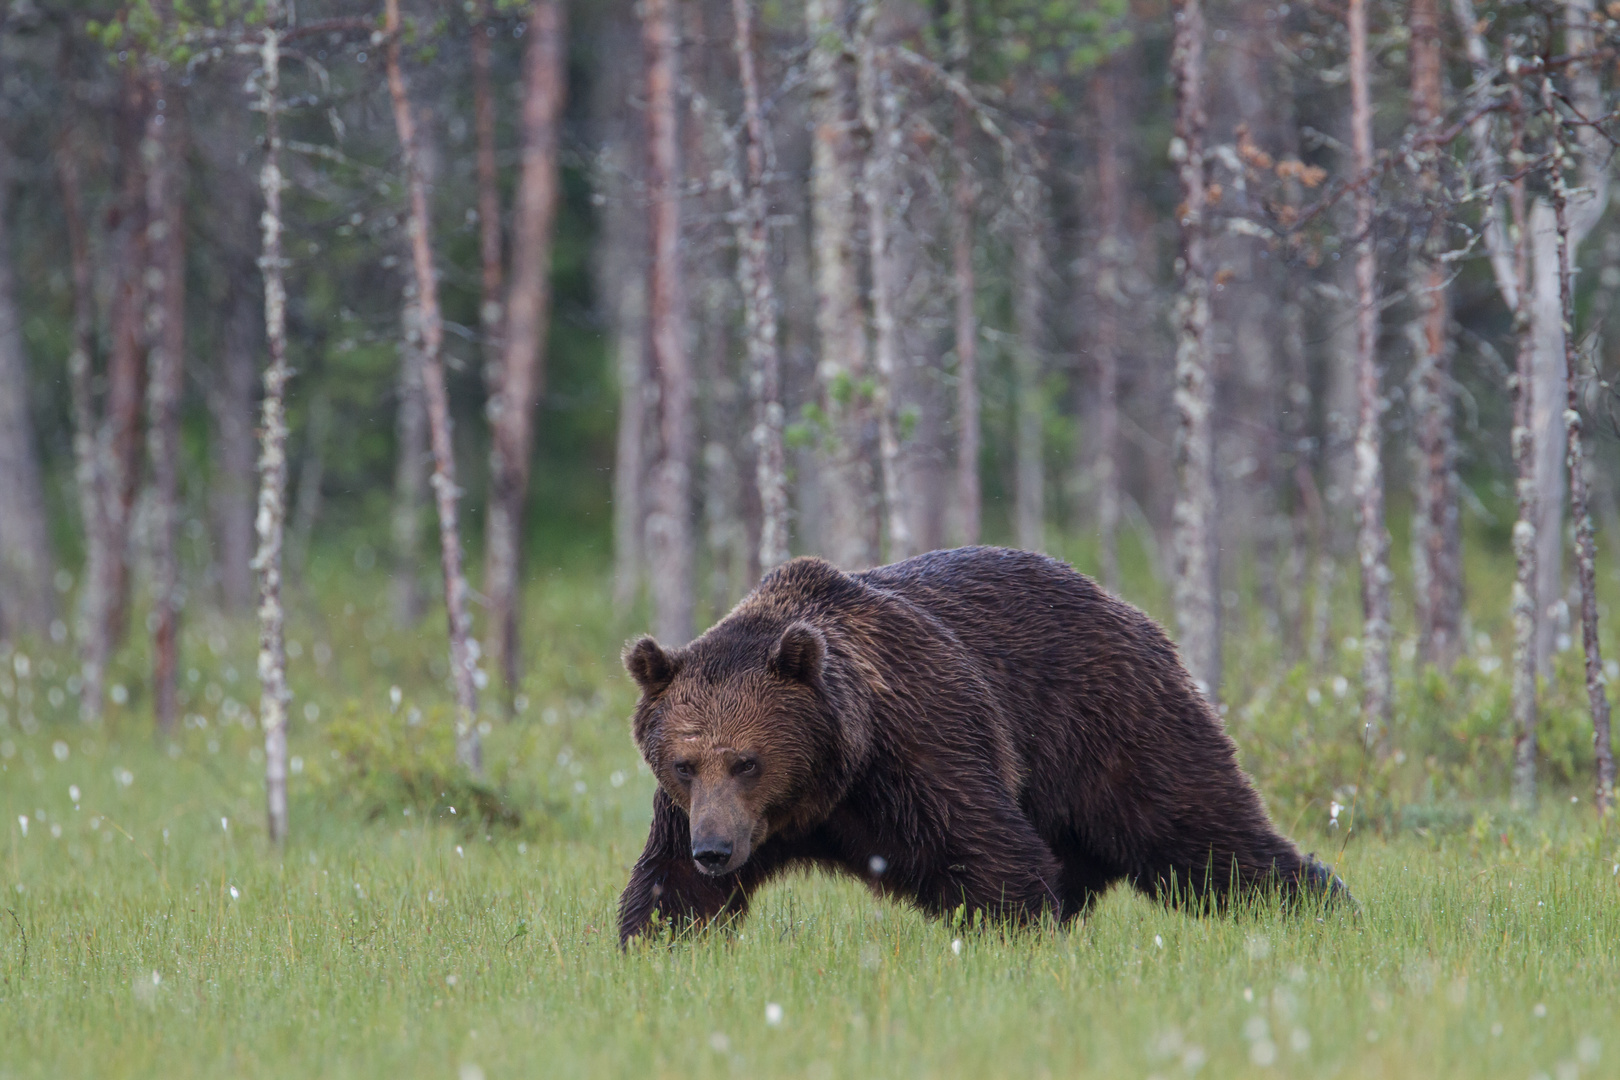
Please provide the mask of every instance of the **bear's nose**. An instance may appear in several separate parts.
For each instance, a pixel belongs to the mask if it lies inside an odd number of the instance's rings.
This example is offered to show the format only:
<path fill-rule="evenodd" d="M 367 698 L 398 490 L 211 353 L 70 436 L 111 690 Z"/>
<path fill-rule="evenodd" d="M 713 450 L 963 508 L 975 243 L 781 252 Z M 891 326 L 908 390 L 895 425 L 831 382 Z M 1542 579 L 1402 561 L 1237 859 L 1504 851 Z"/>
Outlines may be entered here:
<path fill-rule="evenodd" d="M 731 859 L 733 848 L 731 841 L 716 837 L 703 839 L 693 843 L 693 858 L 706 873 L 715 874 L 721 873 Z"/>

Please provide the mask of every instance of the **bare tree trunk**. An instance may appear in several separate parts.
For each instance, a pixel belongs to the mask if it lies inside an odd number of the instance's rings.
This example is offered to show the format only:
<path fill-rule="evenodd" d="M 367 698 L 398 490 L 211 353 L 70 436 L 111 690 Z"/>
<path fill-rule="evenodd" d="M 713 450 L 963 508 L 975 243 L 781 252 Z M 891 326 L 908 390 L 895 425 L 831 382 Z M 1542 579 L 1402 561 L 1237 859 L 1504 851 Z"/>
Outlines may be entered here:
<path fill-rule="evenodd" d="M 287 771 L 287 714 L 290 697 L 286 682 L 281 563 L 287 479 L 285 391 L 291 373 L 286 360 L 286 298 L 282 249 L 282 193 L 279 75 L 282 14 L 280 0 L 269 0 L 262 40 L 257 104 L 266 121 L 266 154 L 259 179 L 263 201 L 261 270 L 264 278 L 264 306 L 269 362 L 265 370 L 260 430 L 260 483 L 256 524 L 259 546 L 253 563 L 259 577 L 259 640 L 258 671 L 261 687 L 260 717 L 265 736 L 268 835 L 273 843 L 284 844 L 288 834 Z"/>
<path fill-rule="evenodd" d="M 1593 523 L 1589 510 L 1580 411 L 1580 358 L 1575 336 L 1575 309 L 1572 280 L 1574 271 L 1561 128 L 1555 128 L 1554 146 L 1549 165 L 1555 216 L 1566 385 L 1564 420 L 1568 450 L 1567 463 L 1572 516 L 1575 524 L 1575 557 L 1579 586 L 1586 683 L 1593 726 L 1596 773 L 1595 803 L 1600 816 L 1606 815 L 1613 806 L 1615 769 L 1611 740 L 1610 707 L 1606 694 L 1598 631 L 1598 605 L 1595 582 L 1595 543 Z M 1541 86 L 1542 109 L 1549 117 L 1558 117 L 1551 77 L 1543 72 Z"/>
<path fill-rule="evenodd" d="M 1445 216 L 1437 201 L 1441 195 L 1437 153 L 1432 147 L 1422 152 L 1419 184 L 1431 220 L 1422 253 L 1411 268 L 1420 315 L 1410 327 L 1416 361 L 1412 375 L 1412 406 L 1416 440 L 1415 510 L 1412 529 L 1414 590 L 1420 660 L 1448 672 L 1459 654 L 1462 593 L 1460 539 L 1457 502 L 1445 267 L 1437 260 L 1444 246 Z M 1409 11 L 1413 126 L 1420 131 L 1440 122 L 1444 107 L 1441 74 L 1441 44 L 1438 0 L 1414 0 Z"/>
<path fill-rule="evenodd" d="M 489 608 L 488 652 L 502 677 L 508 714 L 520 680 L 518 629 L 521 611 L 520 575 L 522 520 L 533 438 L 533 417 L 542 382 L 544 347 L 549 325 L 551 244 L 558 199 L 557 142 L 565 85 L 563 67 L 564 11 L 558 0 L 536 0 L 527 34 L 522 164 L 514 223 L 513 279 L 506 306 L 503 359 L 497 377 L 491 380 L 490 417 L 493 430 L 491 464 L 492 486 L 486 531 L 485 591 Z"/>
<path fill-rule="evenodd" d="M 408 231 L 417 290 L 424 393 L 435 468 L 432 480 L 438 514 L 452 678 L 457 704 L 456 737 L 458 761 L 476 774 L 482 771 L 480 736 L 477 727 L 477 658 L 473 651 L 471 624 L 458 523 L 458 499 L 449 407 L 442 360 L 443 325 L 433 262 L 427 192 L 418 153 L 416 123 L 400 61 L 400 17 L 398 0 L 385 0 L 385 18 L 387 78 L 408 190 Z"/>
<path fill-rule="evenodd" d="M 1092 82 L 1099 122 L 1096 151 L 1099 263 L 1093 285 L 1095 316 L 1090 345 L 1095 371 L 1097 395 L 1092 470 L 1096 484 L 1096 507 L 1100 571 L 1105 588 L 1117 593 L 1121 586 L 1116 542 L 1120 510 L 1118 413 L 1120 325 L 1125 300 L 1121 280 L 1126 219 L 1125 169 L 1118 148 L 1129 135 L 1123 116 L 1118 60 L 1105 63 Z"/>
<path fill-rule="evenodd" d="M 645 284 L 638 275 L 630 275 L 619 290 L 615 303 L 614 346 L 619 389 L 619 408 L 613 486 L 614 532 L 615 550 L 614 609 L 621 614 L 627 611 L 637 596 L 643 579 L 644 520 L 644 483 L 647 465 L 646 436 L 648 420 L 647 323 Z"/>
<path fill-rule="evenodd" d="M 681 171 L 678 128 L 679 41 L 673 0 L 645 0 L 641 9 L 646 70 L 647 176 L 652 250 L 650 288 L 650 336 L 653 370 L 659 393 L 659 455 L 651 479 L 651 510 L 647 518 L 648 563 L 657 635 L 669 645 L 682 645 L 692 637 L 694 604 L 692 528 L 690 518 L 691 466 L 694 436 L 691 408 L 692 382 L 687 338 L 685 298 L 681 274 Z"/>
<path fill-rule="evenodd" d="M 171 733 L 178 718 L 177 679 L 181 597 L 178 568 L 179 512 L 179 407 L 183 390 L 185 293 L 183 141 L 179 131 L 178 110 L 165 107 L 179 90 L 154 78 L 150 91 L 154 102 L 141 152 L 146 164 L 146 245 L 149 262 L 146 274 L 148 365 L 147 406 L 147 448 L 151 471 L 153 521 L 151 533 L 152 585 L 155 625 L 152 636 L 154 658 L 153 689 L 157 728 Z"/>
<path fill-rule="evenodd" d="M 420 315 L 414 284 L 408 284 L 401 319 L 401 336 L 396 423 L 396 463 L 391 521 L 392 571 L 390 578 L 394 624 L 401 629 L 413 627 L 423 616 L 425 604 L 419 559 L 422 509 L 428 484 L 428 434 L 422 370 Z"/>
<path fill-rule="evenodd" d="M 75 482 L 86 547 L 75 634 L 80 656 L 80 715 L 85 722 L 98 723 L 102 715 L 104 674 L 111 646 L 108 618 L 110 606 L 108 565 L 113 556 L 107 500 L 103 434 L 95 406 L 92 383 L 95 330 L 93 273 L 86 229 L 78 161 L 71 137 L 65 137 L 57 151 L 58 176 L 63 200 L 73 284 L 73 342 L 68 364 L 74 425 Z"/>
<path fill-rule="evenodd" d="M 150 261 L 146 251 L 145 174 L 139 148 L 151 103 L 143 82 L 131 71 L 124 76 L 120 120 L 120 156 L 124 170 L 119 199 L 122 235 L 117 249 L 118 271 L 110 320 L 111 341 L 107 375 L 108 385 L 102 456 L 110 551 L 105 616 L 109 655 L 122 637 L 126 625 L 129 584 L 129 537 L 140 473 L 142 409 L 147 362 L 142 324 L 145 311 L 145 271 Z"/>
<path fill-rule="evenodd" d="M 856 243 L 855 165 L 858 155 L 850 97 L 851 72 L 844 38 L 845 0 L 807 0 L 805 9 L 810 47 L 808 63 L 812 132 L 811 213 L 813 225 L 820 357 L 817 369 L 826 417 L 822 479 L 826 514 L 819 528 L 829 559 L 848 570 L 872 565 L 878 558 L 873 536 L 873 480 L 866 450 L 868 410 L 861 389 L 867 370 L 867 339 L 859 292 Z"/>
<path fill-rule="evenodd" d="M 981 524 L 981 492 L 979 464 L 981 434 L 978 377 L 978 335 L 975 270 L 973 265 L 975 184 L 971 161 L 970 145 L 974 124 L 968 104 L 959 97 L 955 98 L 952 137 L 953 174 L 950 213 L 954 291 L 954 327 L 957 362 L 956 433 L 956 496 L 959 534 L 962 544 L 973 545 L 979 543 Z M 970 56 L 968 0 L 950 0 L 951 37 L 950 52 L 952 72 L 965 79 Z"/>
<path fill-rule="evenodd" d="M 1013 357 L 1016 406 L 1015 463 L 1015 532 L 1019 548 L 1041 552 L 1045 546 L 1044 403 L 1042 381 L 1045 345 L 1044 296 L 1046 269 L 1044 235 L 1045 192 L 1032 164 L 1015 179 L 1014 201 L 1018 232 L 1014 241 L 1013 321 L 1014 353 Z"/>
<path fill-rule="evenodd" d="M 1206 118 L 1203 51 L 1204 22 L 1201 0 L 1177 0 L 1171 64 L 1176 96 L 1175 134 L 1170 154 L 1178 169 L 1181 203 L 1178 210 L 1180 252 L 1177 264 L 1175 391 L 1176 414 L 1175 453 L 1177 484 L 1174 517 L 1175 584 L 1174 599 L 1181 654 L 1194 680 L 1211 700 L 1219 698 L 1220 654 L 1216 572 L 1214 562 L 1215 494 L 1213 448 L 1213 382 L 1210 371 L 1209 330 L 1210 314 L 1204 148 Z"/>
<path fill-rule="evenodd" d="M 889 216 L 895 193 L 897 139 L 894 92 L 877 55 L 873 32 L 878 13 L 876 0 L 862 0 L 858 32 L 858 95 L 860 118 L 870 143 L 863 166 L 862 185 L 869 248 L 875 387 L 872 405 L 877 418 L 887 560 L 900 561 L 915 553 L 900 472 L 900 446 L 897 420 L 899 341 L 894 309 L 899 287 L 892 244 L 893 222 Z"/>
<path fill-rule="evenodd" d="M 1377 262 L 1373 236 L 1373 195 L 1369 184 L 1359 187 L 1355 196 L 1356 360 L 1359 412 L 1355 452 L 1355 494 L 1358 510 L 1358 543 L 1363 614 L 1362 650 L 1363 666 L 1362 711 L 1366 744 L 1383 752 L 1388 748 L 1391 683 L 1389 654 L 1390 620 L 1388 538 L 1384 523 L 1384 496 L 1381 457 L 1382 369 L 1377 356 L 1378 312 L 1376 289 Z M 1347 18 L 1350 42 L 1353 166 L 1356 175 L 1370 175 L 1373 159 L 1365 0 L 1349 0 Z"/>
<path fill-rule="evenodd" d="M 477 10 L 477 20 L 471 29 L 470 51 L 473 89 L 481 284 L 480 325 L 485 363 L 486 380 L 492 400 L 499 394 L 503 353 L 502 333 L 505 324 L 501 209 L 497 165 L 495 106 L 491 89 L 491 39 L 495 34 L 490 0 L 480 0 Z"/>
<path fill-rule="evenodd" d="M 11 165 L 9 148 L 0 142 L 0 638 L 17 631 L 45 634 L 55 614 L 52 565 L 40 468 L 29 411 L 28 376 L 16 299 L 9 230 Z"/>
<path fill-rule="evenodd" d="M 1534 448 L 1537 435 L 1533 422 L 1536 390 L 1534 371 L 1536 350 L 1532 316 L 1531 273 L 1532 234 L 1528 227 L 1527 182 L 1521 171 L 1512 184 L 1511 205 L 1515 235 L 1512 269 L 1516 355 L 1511 391 L 1513 403 L 1512 456 L 1515 466 L 1518 515 L 1513 533 L 1516 573 L 1511 605 L 1514 636 L 1512 683 L 1512 703 L 1516 736 L 1512 791 L 1515 804 L 1526 809 L 1535 803 L 1538 716 L 1536 630 L 1539 620 L 1536 529 L 1538 498 Z M 1521 84 L 1516 79 L 1511 82 L 1512 161 L 1521 161 L 1524 150 L 1524 109 Z"/>
<path fill-rule="evenodd" d="M 766 135 L 754 54 L 752 0 L 732 0 L 735 31 L 734 45 L 743 93 L 746 181 L 738 224 L 739 274 L 744 301 L 751 387 L 755 408 L 754 443 L 756 459 L 756 482 L 761 508 L 758 556 L 761 573 L 767 572 L 790 558 L 788 511 L 783 434 L 785 412 L 782 405 L 777 301 L 771 273 L 770 244 L 766 187 Z"/>

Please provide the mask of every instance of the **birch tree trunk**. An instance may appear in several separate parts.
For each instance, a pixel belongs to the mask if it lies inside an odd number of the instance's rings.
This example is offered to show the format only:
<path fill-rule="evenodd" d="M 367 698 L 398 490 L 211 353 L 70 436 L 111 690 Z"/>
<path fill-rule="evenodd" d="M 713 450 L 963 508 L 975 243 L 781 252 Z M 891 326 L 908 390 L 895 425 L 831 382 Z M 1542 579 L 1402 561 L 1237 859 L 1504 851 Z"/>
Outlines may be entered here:
<path fill-rule="evenodd" d="M 0 638 L 17 631 L 45 635 L 56 611 L 52 588 L 53 572 L 40 467 L 29 410 L 28 376 L 16 296 L 9 227 L 11 165 L 9 148 L 0 141 Z"/>
<path fill-rule="evenodd" d="M 966 545 L 978 544 L 981 530 L 980 431 L 975 269 L 973 264 L 975 183 L 971 163 L 970 145 L 974 124 L 967 102 L 955 98 L 952 135 L 953 174 L 950 212 L 954 293 L 954 337 L 957 356 L 956 435 L 956 502 L 961 542 Z M 967 0 L 950 0 L 952 71 L 958 78 L 966 80 L 970 58 L 969 11 Z"/>
<path fill-rule="evenodd" d="M 1409 329 L 1415 354 L 1411 398 L 1416 441 L 1415 506 L 1412 531 L 1414 591 L 1420 661 L 1448 671 L 1459 655 L 1462 592 L 1460 540 L 1453 431 L 1446 271 L 1438 259 L 1444 245 L 1444 215 L 1438 201 L 1441 194 L 1437 151 L 1431 147 L 1421 151 L 1418 185 L 1431 220 L 1421 253 L 1411 266 L 1419 315 Z M 1444 110 L 1438 0 L 1413 0 L 1408 18 L 1410 32 L 1412 124 L 1421 131 L 1440 122 Z"/>
<path fill-rule="evenodd" d="M 866 447 L 869 412 L 860 389 L 867 372 L 867 339 L 859 292 L 856 240 L 855 167 L 858 156 L 851 103 L 851 71 L 844 38 L 845 0 L 807 0 L 805 7 L 810 49 L 807 65 L 813 133 L 810 187 L 820 355 L 817 370 L 827 423 L 823 436 L 824 460 L 821 478 L 825 514 L 819 530 L 829 558 L 844 569 L 859 570 L 876 562 L 873 479 Z"/>
<path fill-rule="evenodd" d="M 1043 425 L 1044 288 L 1046 271 L 1044 235 L 1045 198 L 1042 184 L 1031 168 L 1015 178 L 1014 202 L 1018 231 L 1014 241 L 1013 299 L 1014 375 L 1016 401 L 1015 466 L 1015 532 L 1020 549 L 1043 552 L 1045 543 Z"/>
<path fill-rule="evenodd" d="M 692 637 L 694 604 L 694 566 L 690 498 L 694 434 L 691 410 L 692 382 L 688 349 L 685 298 L 681 274 L 681 168 L 678 127 L 679 41 L 674 0 L 644 0 L 641 11 L 646 74 L 647 176 L 651 254 L 649 329 L 653 370 L 658 389 L 659 454 L 652 475 L 646 538 L 656 635 L 670 646 L 682 645 Z"/>
<path fill-rule="evenodd" d="M 149 262 L 146 273 L 148 364 L 147 403 L 147 452 L 151 473 L 151 542 L 153 610 L 153 695 L 158 730 L 171 733 L 178 718 L 177 681 L 181 598 L 178 567 L 179 513 L 179 411 L 184 376 L 185 259 L 184 236 L 183 141 L 179 131 L 178 110 L 167 107 L 179 90 L 154 77 L 150 92 L 154 102 L 142 148 L 146 180 L 146 249 Z"/>
<path fill-rule="evenodd" d="M 1553 206 L 1555 215 L 1566 389 L 1563 417 L 1566 432 L 1568 480 L 1575 531 L 1574 552 L 1579 585 L 1586 684 L 1593 727 L 1596 774 L 1595 803 L 1600 816 L 1605 816 L 1613 806 L 1615 769 L 1611 740 L 1610 707 L 1606 694 L 1598 631 L 1598 605 L 1595 582 L 1595 541 L 1593 524 L 1589 509 L 1580 411 L 1580 353 L 1575 338 L 1575 309 L 1572 280 L 1574 271 L 1566 179 L 1566 153 L 1561 128 L 1556 128 L 1550 166 Z M 1550 76 L 1543 73 L 1541 87 L 1542 109 L 1550 117 L 1559 117 Z"/>
<path fill-rule="evenodd" d="M 1098 234 L 1098 261 L 1092 287 L 1095 317 L 1090 344 L 1096 382 L 1095 431 L 1091 472 L 1095 480 L 1099 567 L 1105 589 L 1117 593 L 1120 589 L 1117 543 L 1120 500 L 1118 463 L 1119 444 L 1118 387 L 1121 320 L 1124 304 L 1122 281 L 1126 213 L 1125 170 L 1118 147 L 1128 134 L 1123 114 L 1118 60 L 1109 60 L 1092 81 L 1098 124 L 1096 155 Z"/>
<path fill-rule="evenodd" d="M 492 429 L 491 473 L 492 485 L 486 529 L 485 592 L 489 609 L 488 651 L 503 680 L 506 710 L 510 714 L 520 678 L 519 627 L 521 611 L 521 555 L 522 521 L 533 438 L 533 417 L 543 378 L 544 346 L 549 327 L 551 244 L 558 199 L 557 144 L 565 84 L 563 68 L 564 15 L 559 0 L 535 0 L 526 37 L 525 94 L 522 118 L 522 163 L 514 221 L 513 279 L 506 305 L 502 362 L 492 376 L 489 410 Z"/>
<path fill-rule="evenodd" d="M 291 373 L 286 361 L 286 298 L 282 247 L 280 95 L 279 76 L 282 12 L 279 0 L 269 0 L 261 43 L 257 107 L 265 117 L 265 157 L 259 178 L 263 203 L 260 268 L 264 279 L 264 311 L 269 361 L 265 370 L 260 429 L 260 483 L 256 524 L 259 546 L 253 563 L 259 579 L 259 637 L 258 672 L 261 688 L 260 717 L 265 739 L 268 836 L 274 844 L 284 844 L 289 830 L 287 794 L 287 717 L 290 695 L 286 684 L 284 618 L 281 598 L 283 542 L 287 477 L 285 391 Z"/>
<path fill-rule="evenodd" d="M 875 381 L 873 408 L 877 418 L 887 560 L 898 561 L 912 556 L 914 548 L 902 480 L 898 426 L 898 392 L 899 338 L 895 312 L 899 283 L 893 248 L 891 208 L 896 198 L 895 185 L 898 135 L 895 122 L 896 101 L 883 64 L 879 60 L 873 32 L 878 13 L 877 0 L 862 0 L 858 34 L 858 95 L 861 120 L 870 141 L 862 176 L 870 263 Z"/>
<path fill-rule="evenodd" d="M 73 284 L 73 336 L 68 366 L 74 428 L 73 437 L 76 491 L 87 551 L 82 575 L 75 635 L 80 658 L 80 716 L 85 723 L 99 723 L 102 715 L 105 666 L 110 653 L 108 564 L 113 556 L 106 492 L 103 432 L 94 401 L 92 381 L 95 342 L 94 285 L 76 150 L 71 137 L 65 137 L 57 151 L 58 178 L 63 200 Z"/>
<path fill-rule="evenodd" d="M 424 395 L 435 467 L 432 482 L 438 515 L 452 679 L 457 705 L 455 728 L 458 761 L 476 774 L 482 772 L 482 755 L 477 720 L 477 659 L 474 649 L 458 522 L 458 499 L 449 407 L 442 360 L 443 325 L 433 260 L 426 185 L 419 160 L 415 118 L 400 61 L 400 13 L 398 0 L 385 0 L 385 17 L 387 82 L 400 146 L 409 202 L 407 227 L 417 292 Z"/>
<path fill-rule="evenodd" d="M 1178 170 L 1179 189 L 1175 375 L 1176 432 L 1174 450 L 1177 486 L 1174 510 L 1175 606 L 1181 654 L 1195 682 L 1213 702 L 1220 694 L 1220 658 L 1216 576 L 1214 560 L 1215 491 L 1213 449 L 1213 383 L 1210 373 L 1209 326 L 1210 308 L 1207 254 L 1204 137 L 1207 124 L 1204 79 L 1204 22 L 1201 0 L 1176 0 L 1171 65 L 1176 97 L 1175 133 L 1170 155 Z"/>
<path fill-rule="evenodd" d="M 735 50 L 743 94 L 746 182 L 738 225 L 739 273 L 744 302 L 751 388 L 755 409 L 754 441 L 757 486 L 761 513 L 758 558 L 762 575 L 790 558 L 787 490 L 783 440 L 784 410 L 782 405 L 777 301 L 771 271 L 771 254 L 766 186 L 766 135 L 754 54 L 752 0 L 732 0 Z"/>
<path fill-rule="evenodd" d="M 1354 484 L 1358 515 L 1358 539 L 1363 615 L 1361 642 L 1363 665 L 1362 713 L 1366 745 L 1387 751 L 1391 688 L 1389 645 L 1391 636 L 1387 531 L 1384 522 L 1384 495 L 1381 456 L 1382 370 L 1377 356 L 1378 306 L 1376 291 L 1376 254 L 1373 235 L 1373 191 L 1365 182 L 1357 189 L 1355 203 L 1356 358 L 1358 405 Z M 1370 176 L 1373 160 L 1365 0 L 1349 0 L 1347 18 L 1350 46 L 1349 73 L 1351 88 L 1353 167 L 1357 176 Z"/>

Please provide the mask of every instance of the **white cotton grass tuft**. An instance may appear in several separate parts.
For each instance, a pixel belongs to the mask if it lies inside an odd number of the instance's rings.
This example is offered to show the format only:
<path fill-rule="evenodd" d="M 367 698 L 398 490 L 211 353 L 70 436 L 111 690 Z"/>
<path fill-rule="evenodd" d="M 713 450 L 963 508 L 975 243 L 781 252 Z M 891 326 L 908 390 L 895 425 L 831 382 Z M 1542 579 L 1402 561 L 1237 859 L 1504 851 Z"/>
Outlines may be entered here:
<path fill-rule="evenodd" d="M 1153 940 L 1155 947 L 1162 950 L 1164 947 L 1164 941 L 1161 935 L 1155 933 Z"/>
<path fill-rule="evenodd" d="M 954 955 L 960 956 L 963 944 L 962 939 L 958 938 L 952 940 L 950 948 Z"/>
<path fill-rule="evenodd" d="M 240 892 L 236 886 L 233 885 L 229 887 L 229 893 L 232 899 L 235 900 L 240 898 Z"/>
<path fill-rule="evenodd" d="M 80 789 L 75 783 L 69 786 L 70 800 L 77 805 L 81 799 L 81 793 Z"/>
<path fill-rule="evenodd" d="M 23 837 L 26 838 L 28 834 L 29 820 L 27 815 L 19 815 L 17 820 Z"/>
<path fill-rule="evenodd" d="M 765 1019 L 767 1024 L 774 1027 L 782 1024 L 784 1016 L 784 1012 L 783 1008 L 779 1003 L 773 1002 L 768 1002 L 765 1007 Z"/>
<path fill-rule="evenodd" d="M 228 817 L 222 816 L 220 820 L 222 831 L 228 832 Z"/>

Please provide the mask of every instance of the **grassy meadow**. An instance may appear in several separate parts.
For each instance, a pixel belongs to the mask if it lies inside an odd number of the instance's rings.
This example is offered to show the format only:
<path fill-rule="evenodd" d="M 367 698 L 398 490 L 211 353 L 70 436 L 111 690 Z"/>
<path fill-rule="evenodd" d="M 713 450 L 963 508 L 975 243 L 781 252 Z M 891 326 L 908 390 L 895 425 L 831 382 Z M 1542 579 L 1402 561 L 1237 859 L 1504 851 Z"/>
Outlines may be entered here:
<path fill-rule="evenodd" d="M 1116 890 L 1084 924 L 1019 933 L 931 922 L 838 880 L 796 877 L 767 890 L 738 930 L 619 952 L 613 905 L 643 838 L 653 784 L 627 736 L 631 692 L 616 655 L 631 626 L 607 617 L 608 582 L 593 572 L 556 573 L 533 582 L 528 623 L 530 674 L 516 722 L 491 721 L 486 746 L 490 782 L 476 786 L 453 770 L 438 617 L 407 634 L 391 627 L 383 577 L 317 561 L 291 607 L 293 839 L 283 853 L 268 848 L 263 830 L 252 627 L 199 612 L 189 624 L 182 664 L 188 722 L 170 738 L 154 738 L 140 687 L 143 645 L 135 634 L 112 682 L 123 700 L 97 730 L 76 721 L 65 645 L 27 644 L 0 658 L 0 1077 L 454 1077 L 564 1076 L 1021 1077 L 1553 1077 L 1620 1076 L 1620 854 L 1591 816 L 1574 669 L 1549 686 L 1547 796 L 1533 816 L 1506 808 L 1505 637 L 1485 623 L 1452 683 L 1402 667 L 1396 761 L 1373 766 L 1355 741 L 1354 649 L 1340 648 L 1326 671 L 1262 663 L 1264 629 L 1244 629 L 1230 661 L 1244 667 L 1227 719 L 1280 823 L 1335 865 L 1362 903 L 1361 915 L 1288 916 L 1263 908 L 1227 918 L 1188 917 Z"/>

